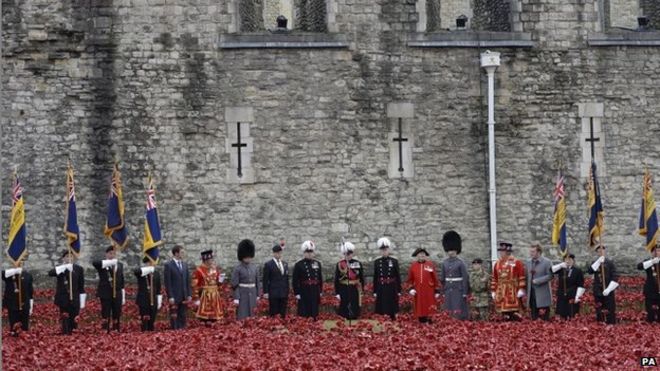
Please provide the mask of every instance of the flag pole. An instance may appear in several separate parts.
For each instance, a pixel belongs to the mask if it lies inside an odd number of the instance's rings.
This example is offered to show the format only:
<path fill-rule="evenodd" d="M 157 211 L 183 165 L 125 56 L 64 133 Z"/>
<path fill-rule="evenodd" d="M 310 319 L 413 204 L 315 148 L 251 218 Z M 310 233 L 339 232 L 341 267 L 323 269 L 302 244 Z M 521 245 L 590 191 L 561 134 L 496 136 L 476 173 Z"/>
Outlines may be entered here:
<path fill-rule="evenodd" d="M 73 301 L 72 282 L 72 277 L 73 265 L 72 268 L 69 272 L 69 296 L 71 301 Z M 70 246 L 68 246 L 69 262 L 71 264 L 73 264 L 72 260 L 73 254 Z"/>

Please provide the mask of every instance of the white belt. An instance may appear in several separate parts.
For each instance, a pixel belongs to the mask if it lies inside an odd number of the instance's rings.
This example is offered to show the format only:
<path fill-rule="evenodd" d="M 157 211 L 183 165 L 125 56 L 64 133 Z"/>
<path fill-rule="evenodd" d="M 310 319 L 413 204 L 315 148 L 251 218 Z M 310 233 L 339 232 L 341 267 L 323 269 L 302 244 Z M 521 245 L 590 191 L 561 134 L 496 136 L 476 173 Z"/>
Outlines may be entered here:
<path fill-rule="evenodd" d="M 445 280 L 449 282 L 459 282 L 463 280 L 463 278 L 461 277 L 457 278 L 446 278 Z"/>
<path fill-rule="evenodd" d="M 256 284 L 252 283 L 241 283 L 240 282 L 239 287 L 250 288 L 252 288 L 256 287 Z"/>

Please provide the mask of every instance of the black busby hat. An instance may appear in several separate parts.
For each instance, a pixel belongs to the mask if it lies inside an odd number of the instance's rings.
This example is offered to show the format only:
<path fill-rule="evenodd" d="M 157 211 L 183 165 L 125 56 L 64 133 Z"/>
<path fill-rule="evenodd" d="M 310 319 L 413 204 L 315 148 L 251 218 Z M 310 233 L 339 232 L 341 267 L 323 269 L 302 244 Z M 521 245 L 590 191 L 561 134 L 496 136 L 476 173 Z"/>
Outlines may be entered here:
<path fill-rule="evenodd" d="M 272 248 L 272 252 L 281 252 L 283 250 L 281 246 L 279 244 L 275 244 Z"/>
<path fill-rule="evenodd" d="M 245 239 L 239 242 L 237 252 L 238 260 L 241 261 L 246 258 L 254 258 L 255 254 L 255 245 L 252 240 L 247 239 Z"/>
<path fill-rule="evenodd" d="M 461 236 L 455 231 L 452 230 L 447 232 L 443 235 L 442 242 L 443 247 L 445 252 L 454 251 L 458 254 L 460 254 L 462 249 L 462 243 Z"/>
<path fill-rule="evenodd" d="M 430 255 L 427 250 L 426 250 L 423 248 L 418 248 L 413 252 L 412 257 L 416 257 L 419 253 L 423 253 L 428 256 L 430 256 Z"/>
<path fill-rule="evenodd" d="M 505 241 L 499 241 L 497 251 L 501 251 L 512 252 L 512 243 Z"/>
<path fill-rule="evenodd" d="M 208 260 L 213 258 L 213 251 L 211 250 L 206 250 L 201 252 L 201 259 L 204 261 Z"/>

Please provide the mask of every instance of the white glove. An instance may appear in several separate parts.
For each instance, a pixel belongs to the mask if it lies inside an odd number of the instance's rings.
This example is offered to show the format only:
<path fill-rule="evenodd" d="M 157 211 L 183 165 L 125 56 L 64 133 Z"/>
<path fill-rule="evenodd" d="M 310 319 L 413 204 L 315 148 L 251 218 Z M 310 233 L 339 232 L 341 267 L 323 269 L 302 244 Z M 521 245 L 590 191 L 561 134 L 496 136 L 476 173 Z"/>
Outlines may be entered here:
<path fill-rule="evenodd" d="M 156 269 L 152 266 L 147 266 L 145 267 L 141 267 L 141 276 L 143 277 L 149 274 L 153 274 L 155 270 Z"/>
<path fill-rule="evenodd" d="M 200 305 L 200 300 L 196 300 L 194 303 L 194 305 L 195 307 L 199 307 Z"/>
<path fill-rule="evenodd" d="M 58 275 L 62 273 L 67 270 L 67 268 L 68 264 L 64 264 L 62 265 L 56 266 L 55 269 L 56 275 Z"/>
<path fill-rule="evenodd" d="M 116 266 L 117 262 L 117 259 L 112 259 L 108 260 L 102 260 L 102 268 L 107 268 L 112 266 Z"/>
<path fill-rule="evenodd" d="M 373 293 L 373 297 L 376 298 L 377 297 L 377 293 Z"/>
<path fill-rule="evenodd" d="M 416 290 L 414 289 L 412 289 L 409 291 L 410 295 L 415 296 L 416 294 Z"/>
<path fill-rule="evenodd" d="M 125 289 L 121 289 L 122 297 L 122 305 L 125 305 Z"/>
<path fill-rule="evenodd" d="M 604 257 L 602 256 L 594 262 L 591 266 L 591 267 L 593 271 L 597 271 L 602 263 L 604 262 Z"/>
<path fill-rule="evenodd" d="M 269 295 L 270 294 L 267 293 L 263 294 L 263 298 L 266 299 L 270 298 L 269 297 Z"/>
<path fill-rule="evenodd" d="M 577 289 L 575 298 L 574 302 L 577 303 L 580 301 L 582 295 L 585 293 L 586 289 L 583 287 L 578 287 Z"/>
<path fill-rule="evenodd" d="M 441 296 L 439 295 L 441 294 L 437 293 L 433 296 L 437 299 Z"/>
<path fill-rule="evenodd" d="M 157 295 L 157 310 L 161 310 L 160 309 L 162 305 L 162 300 L 163 296 L 161 295 Z"/>
<path fill-rule="evenodd" d="M 223 283 L 226 277 L 225 273 L 221 273 L 218 277 L 218 281 L 219 283 Z"/>
<path fill-rule="evenodd" d="M 87 294 L 83 293 L 84 294 L 80 294 L 80 309 L 86 308 L 85 307 Z"/>
<path fill-rule="evenodd" d="M 555 273 L 561 269 L 565 269 L 567 268 L 567 264 L 564 262 L 557 264 L 552 266 L 552 272 Z"/>
<path fill-rule="evenodd" d="M 33 311 L 33 307 L 34 301 L 33 299 L 30 299 L 29 304 L 30 305 L 29 310 L 29 315 L 32 315 Z"/>
<path fill-rule="evenodd" d="M 239 305 L 239 299 L 234 299 L 233 302 L 235 305 Z"/>
<path fill-rule="evenodd" d="M 496 298 L 496 293 L 495 292 L 491 292 L 491 296 L 494 301 Z"/>
<path fill-rule="evenodd" d="M 13 276 L 17 274 L 21 274 L 22 272 L 22 268 L 20 267 L 16 268 L 11 268 L 6 270 L 5 273 L 5 277 L 8 278 Z"/>
<path fill-rule="evenodd" d="M 523 298 L 521 297 L 525 296 L 525 290 L 523 289 L 519 289 L 517 293 L 517 297 L 519 298 Z"/>
<path fill-rule="evenodd" d="M 301 298 L 301 296 L 299 295 L 295 295 L 295 298 L 298 300 L 302 299 Z"/>
<path fill-rule="evenodd" d="M 603 291 L 603 295 L 606 296 L 607 296 L 619 286 L 619 284 L 618 283 L 614 281 L 610 281 L 610 282 L 607 288 Z"/>
<path fill-rule="evenodd" d="M 644 270 L 651 268 L 652 266 L 656 264 L 654 261 L 655 260 L 659 258 L 652 258 L 654 259 L 647 260 L 643 262 L 643 266 Z"/>
<path fill-rule="evenodd" d="M 341 300 L 341 296 L 340 295 L 336 295 L 337 300 Z"/>
<path fill-rule="evenodd" d="M 654 257 L 652 260 L 654 265 L 660 263 L 660 257 Z"/>

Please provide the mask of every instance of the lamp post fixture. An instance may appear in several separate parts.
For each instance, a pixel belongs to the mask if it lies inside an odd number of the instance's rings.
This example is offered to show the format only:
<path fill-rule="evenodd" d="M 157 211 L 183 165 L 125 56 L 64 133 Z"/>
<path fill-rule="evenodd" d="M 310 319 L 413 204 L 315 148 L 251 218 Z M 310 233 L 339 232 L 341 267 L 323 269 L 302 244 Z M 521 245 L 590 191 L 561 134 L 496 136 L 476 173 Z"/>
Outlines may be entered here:
<path fill-rule="evenodd" d="M 490 234 L 491 256 L 492 268 L 497 260 L 497 229 L 496 206 L 496 192 L 495 169 L 495 142 L 494 131 L 495 127 L 494 110 L 494 75 L 495 71 L 500 64 L 500 53 L 488 51 L 482 53 L 480 59 L 481 65 L 486 71 L 488 79 L 488 151 L 489 166 L 489 199 L 490 221 Z"/>

